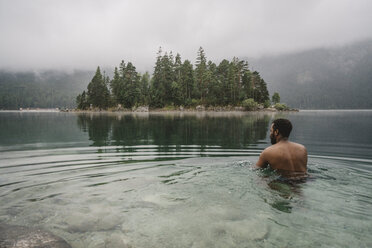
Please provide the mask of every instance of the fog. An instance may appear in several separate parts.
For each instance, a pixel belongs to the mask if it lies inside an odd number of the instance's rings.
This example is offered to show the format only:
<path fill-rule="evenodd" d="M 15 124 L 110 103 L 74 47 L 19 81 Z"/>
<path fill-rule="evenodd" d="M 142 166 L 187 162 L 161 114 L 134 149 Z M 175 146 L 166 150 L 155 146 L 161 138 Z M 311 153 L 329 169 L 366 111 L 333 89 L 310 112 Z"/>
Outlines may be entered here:
<path fill-rule="evenodd" d="M 207 58 L 216 62 L 224 58 L 230 59 L 234 56 L 241 57 L 259 57 L 265 55 L 274 55 L 320 47 L 338 46 L 365 39 L 372 38 L 372 30 L 369 26 L 372 22 L 372 0 L 315 0 L 309 1 L 287 0 L 282 1 L 272 0 L 235 0 L 230 1 L 208 0 L 203 1 L 191 0 L 184 1 L 160 0 L 110 1 L 68 0 L 61 1 L 53 0 L 0 0 L 0 69 L 22 70 L 31 69 L 94 69 L 98 65 L 105 67 L 117 66 L 121 60 L 130 61 L 141 71 L 152 71 L 157 52 L 160 46 L 166 51 L 180 53 L 183 59 L 195 60 L 198 48 L 202 46 L 206 52 Z"/>

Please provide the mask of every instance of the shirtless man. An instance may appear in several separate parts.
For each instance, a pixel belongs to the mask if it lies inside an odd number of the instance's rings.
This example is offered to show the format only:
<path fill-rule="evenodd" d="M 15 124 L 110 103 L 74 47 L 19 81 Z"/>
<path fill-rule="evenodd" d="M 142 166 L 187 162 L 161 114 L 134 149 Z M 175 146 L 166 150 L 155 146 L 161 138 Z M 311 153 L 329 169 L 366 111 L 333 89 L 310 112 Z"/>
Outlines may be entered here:
<path fill-rule="evenodd" d="M 288 141 L 288 138 L 292 129 L 292 125 L 290 121 L 286 119 L 277 119 L 273 121 L 270 130 L 270 137 L 272 146 L 268 147 L 262 152 L 256 165 L 257 167 L 262 168 L 267 167 L 269 164 L 271 168 L 291 177 L 294 176 L 302 176 L 306 175 L 307 169 L 307 150 L 303 145 Z"/>

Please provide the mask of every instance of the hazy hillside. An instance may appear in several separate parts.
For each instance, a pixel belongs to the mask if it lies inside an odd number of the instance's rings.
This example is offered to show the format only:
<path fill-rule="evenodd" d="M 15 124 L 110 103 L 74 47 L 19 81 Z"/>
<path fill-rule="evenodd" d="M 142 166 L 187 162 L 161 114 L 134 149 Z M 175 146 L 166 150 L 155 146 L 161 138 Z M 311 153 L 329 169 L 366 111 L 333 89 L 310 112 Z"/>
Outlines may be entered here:
<path fill-rule="evenodd" d="M 259 59 L 250 59 L 250 66 L 259 71 L 268 84 L 269 93 L 279 92 L 282 102 L 286 103 L 292 107 L 307 109 L 354 108 L 372 108 L 372 40 L 332 49 L 316 49 L 303 52 L 283 55 L 272 57 L 266 57 Z"/>
<path fill-rule="evenodd" d="M 84 90 L 94 74 L 94 71 L 76 71 L 69 73 L 70 72 L 55 71 L 31 72 L 13 72 L 0 70 L 0 109 L 7 109 L 32 108 L 38 107 L 43 108 L 68 107 L 70 108 L 75 106 L 75 97 Z"/>
<path fill-rule="evenodd" d="M 275 92 L 279 92 L 282 102 L 287 104 L 291 107 L 306 109 L 320 109 L 343 108 L 354 109 L 359 108 L 363 109 L 372 107 L 372 40 L 332 49 L 316 49 L 295 53 L 257 59 L 248 59 L 251 69 L 259 71 L 263 79 L 267 82 L 269 91 L 271 95 Z M 31 72 L 13 72 L 0 70 L 0 109 L 14 109 L 32 107 L 50 108 L 55 107 L 75 107 L 75 97 L 84 90 L 94 75 L 94 71 L 77 71 L 71 72 L 55 71 Z"/>

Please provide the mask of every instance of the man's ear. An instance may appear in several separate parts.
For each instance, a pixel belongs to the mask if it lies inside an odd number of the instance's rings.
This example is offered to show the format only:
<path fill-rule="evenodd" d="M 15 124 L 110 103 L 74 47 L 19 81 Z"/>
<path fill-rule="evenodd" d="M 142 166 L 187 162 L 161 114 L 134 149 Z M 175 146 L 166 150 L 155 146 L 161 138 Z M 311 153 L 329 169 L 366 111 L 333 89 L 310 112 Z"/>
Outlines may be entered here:
<path fill-rule="evenodd" d="M 274 133 L 277 137 L 279 134 L 278 129 L 276 130 L 274 130 Z"/>

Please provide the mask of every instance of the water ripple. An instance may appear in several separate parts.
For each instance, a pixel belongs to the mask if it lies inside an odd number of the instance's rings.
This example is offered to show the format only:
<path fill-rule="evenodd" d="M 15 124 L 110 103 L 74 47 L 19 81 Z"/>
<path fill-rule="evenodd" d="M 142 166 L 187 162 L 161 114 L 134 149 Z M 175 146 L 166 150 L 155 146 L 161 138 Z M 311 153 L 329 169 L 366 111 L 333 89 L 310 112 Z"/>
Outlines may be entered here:
<path fill-rule="evenodd" d="M 253 170 L 252 167 L 262 150 L 253 148 L 241 149 L 228 149 L 217 146 L 171 146 L 141 145 L 133 146 L 84 147 L 0 152 L 0 173 L 1 177 L 0 186 L 0 194 L 2 206 L 0 210 L 0 220 L 8 221 L 18 219 L 31 223 L 53 224 L 66 237 L 75 240 L 77 235 L 108 232 L 117 232 L 135 239 L 142 239 L 135 230 L 144 230 L 155 235 L 163 235 L 157 231 L 156 226 L 167 226 L 175 236 L 182 235 L 180 229 L 193 230 L 199 226 L 210 227 L 208 233 L 213 239 L 234 238 L 238 244 L 258 244 L 264 240 L 276 240 L 275 235 L 285 228 L 287 233 L 293 233 L 302 228 L 304 222 L 313 227 L 313 232 L 304 229 L 300 234 L 314 236 L 327 230 L 336 233 L 354 233 L 359 228 L 362 234 L 367 230 L 366 226 L 372 219 L 372 215 L 369 209 L 372 204 L 371 160 L 350 157 L 309 155 L 309 170 L 310 178 L 306 183 L 293 185 L 277 180 L 279 176 L 273 172 Z M 200 230 L 192 235 L 196 237 L 204 230 Z M 366 242 L 362 235 L 360 242 Z M 324 236 L 325 241 L 332 238 Z M 183 223 L 181 229 L 177 223 Z M 250 230 L 249 234 L 241 230 Z"/>

